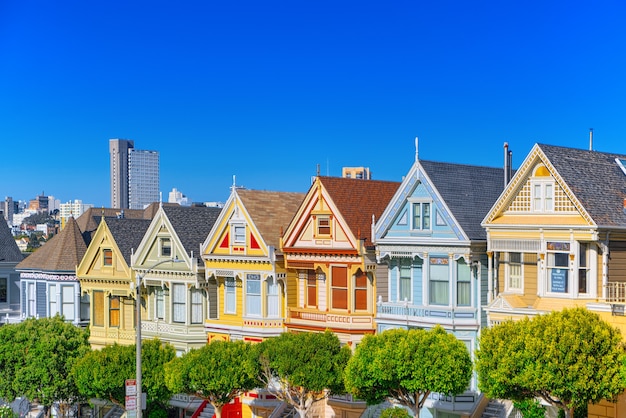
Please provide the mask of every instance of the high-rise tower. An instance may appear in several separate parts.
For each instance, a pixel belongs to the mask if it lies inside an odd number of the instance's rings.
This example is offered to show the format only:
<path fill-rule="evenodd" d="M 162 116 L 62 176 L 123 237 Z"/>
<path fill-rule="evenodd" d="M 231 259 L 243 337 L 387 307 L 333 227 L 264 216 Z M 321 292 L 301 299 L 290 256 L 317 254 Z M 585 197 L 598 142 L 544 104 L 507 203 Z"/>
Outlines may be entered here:
<path fill-rule="evenodd" d="M 111 207 L 123 209 L 143 209 L 146 205 L 159 200 L 159 153 L 156 151 L 134 150 L 134 141 L 121 139 L 110 139 L 111 194 Z"/>

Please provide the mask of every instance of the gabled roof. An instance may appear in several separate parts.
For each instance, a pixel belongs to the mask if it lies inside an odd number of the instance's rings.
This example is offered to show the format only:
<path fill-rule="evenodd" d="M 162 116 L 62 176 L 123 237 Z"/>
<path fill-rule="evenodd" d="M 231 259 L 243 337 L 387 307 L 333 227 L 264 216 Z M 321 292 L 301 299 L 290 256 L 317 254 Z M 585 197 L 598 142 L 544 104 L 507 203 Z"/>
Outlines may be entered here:
<path fill-rule="evenodd" d="M 151 222 L 149 219 L 108 218 L 104 218 L 113 238 L 125 260 L 130 267 L 131 261 L 131 255 L 133 251 L 137 249 L 147 230 Z"/>
<path fill-rule="evenodd" d="M 267 245 L 274 246 L 278 251 L 282 231 L 288 227 L 290 223 L 304 199 L 305 193 L 266 191 L 239 189 L 236 192 L 244 206 Z"/>
<path fill-rule="evenodd" d="M 188 255 L 192 251 L 200 262 L 200 245 L 204 242 L 223 208 L 209 207 L 185 207 L 177 205 L 175 206 L 163 205 L 163 209 L 176 234 Z"/>
<path fill-rule="evenodd" d="M 331 197 L 354 236 L 359 239 L 365 239 L 365 246 L 372 246 L 372 215 L 377 220 L 381 215 L 399 187 L 401 183 L 388 181 L 355 179 L 339 177 L 329 177 L 319 176 L 320 181 Z"/>
<path fill-rule="evenodd" d="M 624 199 L 626 199 L 626 175 L 617 164 L 616 159 L 626 159 L 626 155 L 608 153 L 542 144 L 535 145 L 542 151 L 553 167 L 598 226 L 607 227 L 626 227 L 626 213 L 624 209 Z"/>
<path fill-rule="evenodd" d="M 35 270 L 49 272 L 70 272 L 75 273 L 76 267 L 80 262 L 87 249 L 87 245 L 83 237 L 82 233 L 73 217 L 70 217 L 66 225 L 58 234 L 53 237 L 40 248 L 26 258 L 16 266 L 16 270 Z"/>
<path fill-rule="evenodd" d="M 128 219 L 150 219 L 148 209 L 144 210 L 134 209 L 100 208 L 94 208 L 92 207 L 87 210 L 76 219 L 80 230 L 82 231 L 86 243 L 89 244 L 93 235 L 97 229 L 102 217 L 109 219 L 121 218 Z"/>
<path fill-rule="evenodd" d="M 504 169 L 488 167 L 419 160 L 421 166 L 466 234 L 470 240 L 486 240 L 486 232 L 480 224 L 504 189 Z"/>
<path fill-rule="evenodd" d="M 17 263 L 23 260 L 24 256 L 19 249 L 15 240 L 11 233 L 7 223 L 3 218 L 0 218 L 0 262 L 13 262 Z"/>

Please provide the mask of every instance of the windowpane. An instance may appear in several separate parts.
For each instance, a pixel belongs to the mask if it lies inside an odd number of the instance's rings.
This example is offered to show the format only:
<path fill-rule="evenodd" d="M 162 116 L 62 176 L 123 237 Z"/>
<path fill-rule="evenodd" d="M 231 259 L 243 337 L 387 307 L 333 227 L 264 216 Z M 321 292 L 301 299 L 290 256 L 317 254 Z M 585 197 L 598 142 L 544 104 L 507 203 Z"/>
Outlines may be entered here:
<path fill-rule="evenodd" d="M 71 321 L 75 320 L 74 305 L 74 286 L 61 286 L 62 294 L 62 314 L 66 320 Z"/>
<path fill-rule="evenodd" d="M 203 294 L 202 290 L 198 289 L 191 289 L 191 324 L 199 324 L 203 322 Z"/>
<path fill-rule="evenodd" d="M 457 306 L 471 306 L 471 281 L 470 279 L 471 275 L 470 268 L 464 260 L 460 259 L 457 263 Z"/>
<path fill-rule="evenodd" d="M 330 235 L 331 232 L 330 227 L 330 219 L 327 217 L 319 217 L 317 218 L 318 226 L 318 235 Z"/>
<path fill-rule="evenodd" d="M 578 293 L 588 293 L 588 287 L 589 265 L 588 258 L 589 250 L 589 245 L 585 243 L 579 243 L 578 271 Z"/>
<path fill-rule="evenodd" d="M 246 311 L 247 315 L 257 316 L 261 316 L 261 279 L 259 274 L 246 274 Z"/>
<path fill-rule="evenodd" d="M 112 264 L 112 250 L 108 249 L 104 249 L 103 252 L 103 264 L 106 266 L 111 266 Z"/>
<path fill-rule="evenodd" d="M 515 290 L 522 290 L 522 253 L 509 253 L 509 262 L 508 266 L 509 270 L 508 279 L 508 288 Z"/>
<path fill-rule="evenodd" d="M 332 308 L 335 309 L 347 309 L 348 307 L 347 271 L 347 267 L 332 267 L 332 274 L 331 278 L 332 282 L 331 286 Z"/>
<path fill-rule="evenodd" d="M 422 206 L 423 213 L 422 228 L 426 230 L 430 229 L 431 222 L 430 205 L 429 203 L 423 203 Z"/>
<path fill-rule="evenodd" d="M 155 318 L 158 319 L 164 319 L 165 317 L 165 309 L 164 292 L 163 288 L 159 287 L 155 287 L 155 304 L 156 302 L 155 311 Z"/>
<path fill-rule="evenodd" d="M 164 257 L 170 257 L 172 253 L 171 242 L 172 241 L 168 238 L 162 238 L 161 241 L 161 256 Z"/>
<path fill-rule="evenodd" d="M 49 316 L 51 317 L 55 316 L 58 312 L 57 296 L 56 289 L 56 285 L 52 284 L 48 286 Z"/>
<path fill-rule="evenodd" d="M 317 278 L 316 274 L 314 270 L 308 270 L 307 281 L 307 288 L 306 297 L 307 295 L 306 305 L 310 307 L 317 307 Z"/>
<path fill-rule="evenodd" d="M 355 278 L 355 310 L 368 310 L 367 289 L 367 281 L 368 283 L 367 275 L 363 273 L 359 273 Z"/>
<path fill-rule="evenodd" d="M 234 242 L 239 243 L 245 243 L 245 226 L 235 226 L 234 229 Z"/>
<path fill-rule="evenodd" d="M 7 303 L 8 299 L 8 297 L 7 278 L 2 277 L 4 278 L 0 278 L 0 303 Z"/>
<path fill-rule="evenodd" d="M 116 296 L 111 296 L 109 303 L 110 303 L 109 310 L 109 325 L 112 327 L 120 327 L 120 298 Z"/>
<path fill-rule="evenodd" d="M 225 313 L 235 313 L 236 311 L 235 302 L 236 304 L 236 285 L 234 277 L 229 277 L 225 279 Z"/>
<path fill-rule="evenodd" d="M 104 313 L 105 309 L 104 302 L 104 292 L 100 291 L 93 291 L 93 326 L 104 326 Z"/>
<path fill-rule="evenodd" d="M 399 293 L 398 297 L 400 302 L 405 301 L 412 301 L 411 292 L 411 260 L 400 260 L 399 273 Z"/>
<path fill-rule="evenodd" d="M 27 288 L 28 286 L 28 301 L 27 306 L 28 310 L 27 315 L 30 316 L 35 316 L 36 312 L 36 292 L 35 283 L 28 283 Z"/>
<path fill-rule="evenodd" d="M 182 323 L 186 323 L 186 285 L 178 283 L 172 285 L 172 294 L 173 322 Z"/>
<path fill-rule="evenodd" d="M 267 284 L 267 317 L 276 317 L 280 316 L 279 295 L 279 285 L 268 279 Z"/>
<path fill-rule="evenodd" d="M 441 305 L 449 305 L 449 279 L 448 258 L 440 257 L 435 257 L 430 259 L 429 279 L 430 289 L 429 296 L 430 304 Z"/>

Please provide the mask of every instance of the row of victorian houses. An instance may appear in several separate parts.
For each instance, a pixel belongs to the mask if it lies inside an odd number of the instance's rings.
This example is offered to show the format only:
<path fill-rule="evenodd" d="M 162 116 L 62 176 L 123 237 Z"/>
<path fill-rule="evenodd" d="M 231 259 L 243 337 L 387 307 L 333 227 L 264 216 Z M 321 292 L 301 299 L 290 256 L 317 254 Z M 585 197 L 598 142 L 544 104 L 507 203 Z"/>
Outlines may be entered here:
<path fill-rule="evenodd" d="M 284 332 L 335 332 L 343 343 L 354 347 L 367 335 L 393 328 L 430 328 L 439 324 L 475 351 L 480 328 L 503 321 L 583 305 L 625 332 L 624 305 L 626 301 L 626 156 L 536 143 L 517 170 L 512 170 L 510 153 L 505 143 L 503 168 L 497 168 L 419 160 L 416 141 L 415 160 L 401 182 L 315 176 L 307 193 L 248 190 L 234 186 L 223 208 L 191 207 L 156 203 L 144 210 L 92 209 L 69 223 L 59 234 L 25 260 L 5 243 L 6 225 L 0 227 L 0 315 L 7 323 L 15 312 L 20 317 L 63 315 L 78 326 L 89 326 L 92 347 L 135 343 L 136 297 L 141 297 L 142 338 L 157 338 L 174 346 L 179 354 L 217 339 L 257 342 Z M 435 417 L 478 416 L 486 404 L 474 378 L 464 394 L 453 397 L 433 393 L 421 414 Z M 366 404 L 344 397 L 332 398 L 316 415 L 356 418 L 362 415 Z M 242 398 L 242 417 L 270 416 L 277 402 L 259 392 Z M 623 399 L 618 402 L 590 406 L 589 415 L 615 417 L 626 413 Z"/>

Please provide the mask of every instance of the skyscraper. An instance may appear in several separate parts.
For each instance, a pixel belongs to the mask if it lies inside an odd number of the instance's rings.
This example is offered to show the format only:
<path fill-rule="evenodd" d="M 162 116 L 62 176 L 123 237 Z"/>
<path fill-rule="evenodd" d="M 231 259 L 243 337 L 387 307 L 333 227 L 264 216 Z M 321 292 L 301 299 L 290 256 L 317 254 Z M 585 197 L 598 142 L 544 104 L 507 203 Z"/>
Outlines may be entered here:
<path fill-rule="evenodd" d="M 143 209 L 146 205 L 159 200 L 159 153 L 156 151 L 134 150 L 134 141 L 121 139 L 110 139 L 111 194 L 111 207 L 123 209 Z"/>

